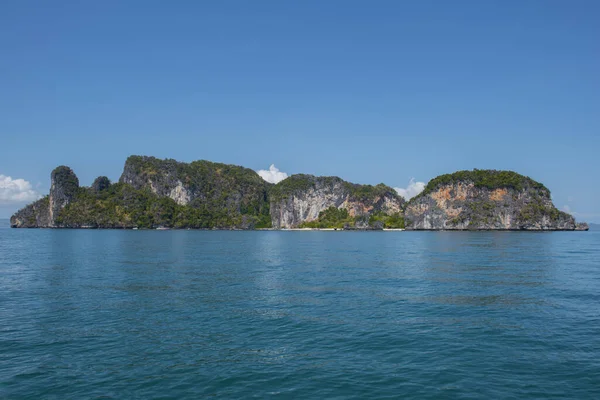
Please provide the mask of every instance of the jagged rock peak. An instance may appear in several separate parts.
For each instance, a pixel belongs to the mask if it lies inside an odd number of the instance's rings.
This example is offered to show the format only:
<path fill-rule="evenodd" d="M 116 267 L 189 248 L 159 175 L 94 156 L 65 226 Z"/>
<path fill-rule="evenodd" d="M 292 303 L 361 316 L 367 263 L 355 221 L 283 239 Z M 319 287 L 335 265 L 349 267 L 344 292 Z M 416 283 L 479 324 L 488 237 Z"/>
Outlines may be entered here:
<path fill-rule="evenodd" d="M 79 181 L 72 169 L 66 166 L 59 166 L 52 171 L 51 176 L 51 185 L 49 198 L 50 208 L 50 217 L 51 225 L 54 226 L 57 217 L 59 213 L 66 205 L 70 203 L 76 195 L 79 188 Z"/>

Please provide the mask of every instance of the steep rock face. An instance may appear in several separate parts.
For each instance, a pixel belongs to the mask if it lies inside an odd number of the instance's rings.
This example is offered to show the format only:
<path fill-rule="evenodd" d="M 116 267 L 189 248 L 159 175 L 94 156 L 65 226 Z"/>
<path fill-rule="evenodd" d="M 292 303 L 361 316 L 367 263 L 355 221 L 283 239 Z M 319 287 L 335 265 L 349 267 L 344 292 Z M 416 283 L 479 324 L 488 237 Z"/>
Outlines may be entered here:
<path fill-rule="evenodd" d="M 541 184 L 521 175 L 509 171 L 476 170 L 472 171 L 461 171 L 454 174 L 444 175 L 432 180 L 421 194 L 410 201 L 405 209 L 405 216 L 408 229 L 423 230 L 573 230 L 577 227 L 573 217 L 556 209 L 551 200 L 549 190 Z"/>
<path fill-rule="evenodd" d="M 66 166 L 59 166 L 52 171 L 51 176 L 51 185 L 49 198 L 50 214 L 51 226 L 55 226 L 56 220 L 61 210 L 73 200 L 77 194 L 79 187 L 79 181 L 72 169 Z"/>
<path fill-rule="evenodd" d="M 172 199 L 179 205 L 205 210 L 208 214 L 225 213 L 236 216 L 241 222 L 239 227 L 246 228 L 252 227 L 242 216 L 247 215 L 257 216 L 262 215 L 268 216 L 268 207 L 267 194 L 270 184 L 266 182 L 253 170 L 238 166 L 211 162 L 202 160 L 189 163 L 184 163 L 173 160 L 161 160 L 153 157 L 137 156 L 131 156 L 126 161 L 123 173 L 120 178 L 120 182 L 129 185 L 138 190 L 147 189 L 159 197 L 166 197 Z"/>
<path fill-rule="evenodd" d="M 77 177 L 69 167 L 63 166 L 59 166 L 52 171 L 51 176 L 51 187 L 49 195 L 27 206 L 19 211 L 11 217 L 10 223 L 12 227 L 25 227 L 23 228 L 36 227 L 48 228 L 60 226 L 56 222 L 61 212 L 70 202 L 74 200 L 79 190 L 79 182 Z"/>
<path fill-rule="evenodd" d="M 387 214 L 400 213 L 405 200 L 392 189 L 382 184 L 376 186 L 351 184 L 337 177 L 317 177 L 310 175 L 297 174 L 288 178 L 271 188 L 270 195 L 270 205 L 271 221 L 273 228 L 294 228 L 305 222 L 315 221 L 321 212 L 332 207 L 339 209 L 346 209 L 349 215 L 353 217 L 370 214 L 379 211 Z"/>
<path fill-rule="evenodd" d="M 149 188 L 152 192 L 160 197 L 167 197 L 171 198 L 181 205 L 189 204 L 191 197 L 191 189 L 184 188 L 181 179 L 185 175 L 183 164 L 173 160 L 161 160 L 153 157 L 137 156 L 130 156 L 126 161 L 123 172 L 119 181 L 130 185 L 136 189 Z"/>

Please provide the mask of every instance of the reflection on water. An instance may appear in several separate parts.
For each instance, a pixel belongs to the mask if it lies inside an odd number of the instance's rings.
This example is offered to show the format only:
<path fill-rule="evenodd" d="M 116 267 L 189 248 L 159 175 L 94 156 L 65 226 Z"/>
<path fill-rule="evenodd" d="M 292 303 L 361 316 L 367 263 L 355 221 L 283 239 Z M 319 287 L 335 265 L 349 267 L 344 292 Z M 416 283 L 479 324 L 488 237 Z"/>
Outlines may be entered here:
<path fill-rule="evenodd" d="M 600 394 L 592 377 L 600 375 L 600 310 L 597 306 L 600 296 L 600 236 L 594 233 L 442 232 L 271 232 L 6 230 L 0 232 L 0 395 L 9 398 L 41 398 L 50 391 L 58 398 L 153 398 L 165 393 L 174 398 L 236 398 L 254 396 L 369 398 L 551 397 L 598 398 Z"/>

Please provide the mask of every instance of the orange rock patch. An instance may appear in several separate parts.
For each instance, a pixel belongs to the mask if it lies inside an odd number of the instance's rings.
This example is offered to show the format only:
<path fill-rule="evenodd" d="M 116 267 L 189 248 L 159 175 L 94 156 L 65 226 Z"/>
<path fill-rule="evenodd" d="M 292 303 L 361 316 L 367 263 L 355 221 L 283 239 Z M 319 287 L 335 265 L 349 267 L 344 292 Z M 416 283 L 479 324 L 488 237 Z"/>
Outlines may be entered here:
<path fill-rule="evenodd" d="M 431 197 L 439 203 L 441 201 L 446 200 L 450 200 L 452 196 L 450 194 L 452 187 L 447 187 L 443 188 L 438 190 L 438 191 L 431 194 Z"/>
<path fill-rule="evenodd" d="M 455 200 L 463 201 L 467 199 L 468 191 L 468 189 L 473 185 L 464 185 L 460 183 L 456 186 L 455 195 Z"/>
<path fill-rule="evenodd" d="M 468 190 L 471 185 L 463 185 L 461 182 L 453 186 L 448 186 L 441 188 L 436 192 L 431 194 L 431 196 L 437 203 L 440 208 L 443 208 L 445 201 L 451 200 L 455 200 L 462 201 L 466 200 L 468 195 Z"/>
<path fill-rule="evenodd" d="M 349 202 L 345 201 L 341 208 L 344 208 L 348 210 L 349 214 L 349 216 L 354 217 L 357 215 L 357 210 L 359 210 L 359 214 L 363 214 L 370 213 L 373 208 L 372 206 L 370 207 L 365 206 L 363 203 L 357 202 Z"/>
<path fill-rule="evenodd" d="M 490 198 L 490 200 L 495 201 L 502 201 L 506 195 L 507 193 L 507 189 L 496 189 L 491 193 Z"/>

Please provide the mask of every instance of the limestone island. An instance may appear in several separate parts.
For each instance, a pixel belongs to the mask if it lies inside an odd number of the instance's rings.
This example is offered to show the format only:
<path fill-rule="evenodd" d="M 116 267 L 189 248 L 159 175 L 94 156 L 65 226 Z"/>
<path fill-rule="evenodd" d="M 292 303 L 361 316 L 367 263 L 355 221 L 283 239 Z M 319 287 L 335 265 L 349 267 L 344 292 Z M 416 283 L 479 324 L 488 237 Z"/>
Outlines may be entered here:
<path fill-rule="evenodd" d="M 576 223 L 574 217 L 557 209 L 552 203 L 549 190 L 543 184 L 511 171 L 482 170 L 462 171 L 433 178 L 421 193 L 408 202 L 392 188 L 383 184 L 373 185 L 352 184 L 337 177 L 318 177 L 302 174 L 293 175 L 276 184 L 267 183 L 254 171 L 244 167 L 201 160 L 187 163 L 144 156 L 130 156 L 126 161 L 122 175 L 117 183 L 111 183 L 107 177 L 98 177 L 90 187 L 82 187 L 71 168 L 62 165 L 52 171 L 50 194 L 23 208 L 10 218 L 12 228 L 108 228 L 131 229 L 307 229 L 348 230 L 483 230 L 572 231 L 589 229 L 586 223 Z"/>

